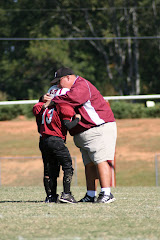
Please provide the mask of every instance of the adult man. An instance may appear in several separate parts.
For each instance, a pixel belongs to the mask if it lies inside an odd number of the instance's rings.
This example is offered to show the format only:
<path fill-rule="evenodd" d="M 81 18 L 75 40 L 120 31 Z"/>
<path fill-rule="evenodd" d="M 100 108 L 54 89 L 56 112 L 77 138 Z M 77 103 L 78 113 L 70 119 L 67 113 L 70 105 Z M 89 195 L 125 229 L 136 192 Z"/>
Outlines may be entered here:
<path fill-rule="evenodd" d="M 34 105 L 33 110 L 34 115 L 38 118 L 41 119 L 41 123 L 39 127 L 39 131 L 43 142 L 43 151 L 45 158 L 46 162 L 49 166 L 49 172 L 48 170 L 49 175 L 50 183 L 52 183 L 51 190 L 51 196 L 52 194 L 51 202 L 57 202 L 58 195 L 56 194 L 57 186 L 57 179 L 59 171 L 58 166 L 59 168 L 59 162 L 62 167 L 63 172 L 64 170 L 63 182 L 63 186 L 64 190 L 59 200 L 62 202 L 75 203 L 76 202 L 70 191 L 70 187 L 73 173 L 72 160 L 68 150 L 64 143 L 66 139 L 67 128 L 68 129 L 75 126 L 79 120 L 79 118 L 72 121 L 71 122 L 71 118 L 74 117 L 75 113 L 72 107 L 65 103 L 60 104 L 56 105 L 50 105 L 51 100 L 49 99 L 45 102 L 40 102 Z M 61 91 L 61 89 L 56 92 Z"/>
<path fill-rule="evenodd" d="M 54 84 L 58 84 L 58 86 L 62 88 L 65 87 L 71 89 L 63 96 L 54 97 L 53 101 L 56 103 L 60 103 L 67 102 L 74 107 L 76 112 L 81 114 L 81 121 L 75 127 L 70 130 L 70 134 L 74 136 L 74 141 L 76 146 L 80 148 L 80 149 L 85 167 L 87 190 L 86 196 L 79 201 L 81 202 L 94 202 L 96 193 L 96 183 L 95 185 L 96 173 L 95 168 L 92 164 L 96 165 L 96 166 L 101 187 L 101 192 L 100 192 L 96 202 L 99 203 L 109 203 L 114 201 L 115 199 L 111 193 L 110 188 L 111 173 L 109 165 L 107 161 L 114 159 L 117 131 L 115 119 L 112 111 L 100 93 L 90 82 L 83 78 L 75 75 L 73 71 L 69 68 L 61 68 L 55 73 L 55 77 L 51 83 Z"/>

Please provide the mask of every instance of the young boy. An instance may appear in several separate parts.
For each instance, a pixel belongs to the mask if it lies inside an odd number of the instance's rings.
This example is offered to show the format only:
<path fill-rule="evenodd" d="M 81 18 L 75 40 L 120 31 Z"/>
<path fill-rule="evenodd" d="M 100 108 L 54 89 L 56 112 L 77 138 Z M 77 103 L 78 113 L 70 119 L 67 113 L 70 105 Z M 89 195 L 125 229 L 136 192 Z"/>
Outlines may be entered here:
<path fill-rule="evenodd" d="M 39 126 L 39 132 L 41 135 L 41 139 L 43 142 L 43 153 L 45 156 L 46 161 L 49 166 L 48 171 L 50 182 L 49 184 L 51 189 L 52 201 L 57 203 L 58 195 L 56 194 L 57 186 L 57 178 L 59 175 L 59 164 L 61 165 L 64 172 L 63 181 L 63 190 L 62 194 L 60 198 L 60 202 L 77 203 L 70 191 L 72 176 L 73 175 L 72 160 L 68 149 L 65 145 L 67 130 L 75 126 L 80 120 L 80 115 L 75 115 L 74 109 L 68 104 L 64 104 L 50 105 L 51 101 L 49 99 L 46 103 L 42 102 L 35 104 L 33 108 L 33 112 L 36 117 L 36 120 L 40 123 Z M 61 89 L 56 92 L 57 96 L 59 93 L 64 94 L 62 90 Z"/>

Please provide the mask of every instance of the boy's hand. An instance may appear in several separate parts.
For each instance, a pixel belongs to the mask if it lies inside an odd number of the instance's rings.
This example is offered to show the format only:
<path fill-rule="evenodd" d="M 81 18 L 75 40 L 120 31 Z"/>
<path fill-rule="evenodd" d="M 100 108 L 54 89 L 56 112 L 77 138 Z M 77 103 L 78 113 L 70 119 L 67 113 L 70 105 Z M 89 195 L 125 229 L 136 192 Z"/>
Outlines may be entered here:
<path fill-rule="evenodd" d="M 51 97 L 49 93 L 45 93 L 47 94 L 43 95 L 43 99 L 42 97 L 43 102 L 51 101 L 53 97 Z"/>

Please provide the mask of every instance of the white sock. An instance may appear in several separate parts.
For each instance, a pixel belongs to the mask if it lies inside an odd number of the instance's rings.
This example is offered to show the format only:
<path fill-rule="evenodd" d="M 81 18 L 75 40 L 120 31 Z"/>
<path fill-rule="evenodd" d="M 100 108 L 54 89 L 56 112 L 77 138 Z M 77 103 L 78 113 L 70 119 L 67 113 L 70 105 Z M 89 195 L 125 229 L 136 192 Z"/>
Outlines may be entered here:
<path fill-rule="evenodd" d="M 110 195 L 111 191 L 110 187 L 106 187 L 108 188 L 101 188 L 101 191 L 106 193 L 104 194 L 106 195 Z"/>
<path fill-rule="evenodd" d="M 97 195 L 97 191 L 89 190 L 87 191 L 87 195 L 91 197 L 95 197 Z"/>

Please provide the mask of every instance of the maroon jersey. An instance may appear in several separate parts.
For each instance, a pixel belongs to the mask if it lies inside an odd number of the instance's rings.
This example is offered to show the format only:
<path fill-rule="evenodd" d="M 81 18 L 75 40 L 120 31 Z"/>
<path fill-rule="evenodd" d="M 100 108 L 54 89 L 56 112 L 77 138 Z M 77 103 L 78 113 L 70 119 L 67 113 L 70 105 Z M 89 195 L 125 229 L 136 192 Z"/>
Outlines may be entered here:
<path fill-rule="evenodd" d="M 44 109 L 42 107 L 44 103 L 43 102 L 39 102 L 33 106 L 33 113 L 36 117 L 37 122 L 40 122 L 41 119 L 41 123 L 39 127 L 39 132 L 43 138 L 48 135 L 49 135 L 61 137 L 64 141 L 66 138 L 67 131 L 65 127 L 62 123 L 62 120 L 71 120 L 71 119 L 75 114 L 73 107 L 72 107 L 68 104 L 65 103 L 59 104 L 56 105 L 56 109 L 54 106 Z"/>
<path fill-rule="evenodd" d="M 81 121 L 75 127 L 70 130 L 70 134 L 73 135 L 77 134 L 86 130 L 92 127 L 100 125 L 104 123 L 110 122 L 114 122 L 115 120 L 113 113 L 110 107 L 96 88 L 95 86 L 85 79 L 79 76 L 78 76 L 75 81 L 69 92 L 68 92 L 64 95 L 54 97 L 53 101 L 56 103 L 64 103 L 64 102 L 68 103 L 73 107 L 78 110 L 76 110 L 76 112 L 81 114 Z"/>

